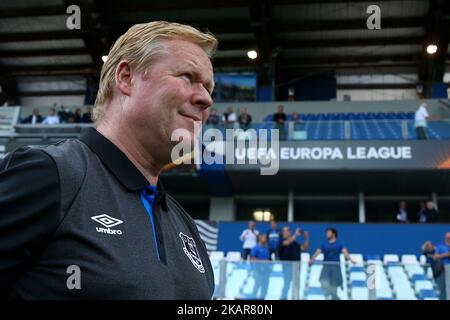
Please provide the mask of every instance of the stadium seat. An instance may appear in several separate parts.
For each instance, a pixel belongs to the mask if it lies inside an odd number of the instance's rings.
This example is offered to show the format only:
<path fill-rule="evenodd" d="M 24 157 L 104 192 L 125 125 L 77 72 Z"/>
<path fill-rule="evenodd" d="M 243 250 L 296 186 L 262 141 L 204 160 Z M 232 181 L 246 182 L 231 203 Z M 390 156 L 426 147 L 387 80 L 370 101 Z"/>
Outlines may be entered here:
<path fill-rule="evenodd" d="M 353 287 L 367 287 L 367 281 L 365 280 L 353 280 L 352 282 L 351 280 L 350 286 Z"/>
<path fill-rule="evenodd" d="M 436 291 L 431 289 L 424 289 L 419 291 L 419 298 L 421 299 L 428 300 L 438 300 L 438 295 Z"/>
<path fill-rule="evenodd" d="M 420 292 L 422 290 L 429 290 L 433 289 L 433 285 L 432 285 L 431 281 L 427 280 L 418 280 L 414 282 L 414 288 L 416 292 Z"/>
<path fill-rule="evenodd" d="M 403 256 L 402 254 L 401 260 L 402 264 L 407 265 L 415 264 L 419 264 L 419 263 L 416 256 L 414 255 L 408 254 L 404 254 Z"/>
<path fill-rule="evenodd" d="M 301 255 L 301 259 L 302 263 L 307 263 L 310 259 L 310 254 L 306 252 L 302 252 Z"/>
<path fill-rule="evenodd" d="M 388 264 L 390 262 L 399 262 L 399 258 L 398 255 L 394 254 L 385 254 L 383 258 L 383 260 L 384 264 Z"/>
<path fill-rule="evenodd" d="M 321 287 L 309 287 L 305 294 L 306 300 L 325 300 L 325 296 Z"/>
<path fill-rule="evenodd" d="M 210 254 L 210 260 L 220 260 L 224 258 L 224 252 L 222 251 L 212 251 Z"/>
<path fill-rule="evenodd" d="M 367 278 L 365 273 L 363 272 L 350 272 L 349 279 L 350 282 L 357 280 L 367 281 L 366 280 Z"/>
<path fill-rule="evenodd" d="M 365 272 L 365 270 L 363 266 L 359 266 L 351 265 L 349 269 L 349 272 Z"/>
<path fill-rule="evenodd" d="M 368 290 L 367 287 L 352 287 L 351 290 L 351 296 L 352 300 L 368 300 L 369 296 Z"/>
<path fill-rule="evenodd" d="M 393 298 L 393 294 L 391 289 L 388 286 L 387 288 L 379 289 L 378 288 L 375 292 L 376 299 L 380 300 L 383 299 L 391 299 Z"/>
<path fill-rule="evenodd" d="M 419 259 L 419 261 L 421 265 L 425 265 L 427 260 L 425 255 L 421 255 Z"/>
<path fill-rule="evenodd" d="M 350 253 L 350 257 L 356 262 L 356 265 L 362 265 L 364 262 L 363 256 L 362 254 L 358 254 L 352 253 L 351 255 Z"/>
<path fill-rule="evenodd" d="M 322 265 L 315 265 L 315 264 L 310 267 L 310 268 L 308 284 L 309 287 L 320 287 L 321 285 L 319 281 L 320 276 L 322 268 Z"/>
<path fill-rule="evenodd" d="M 428 276 L 424 274 L 424 272 L 422 268 L 420 267 L 418 267 L 419 269 L 410 271 L 413 273 L 409 276 L 411 276 L 411 280 L 414 284 L 416 281 L 425 280 L 429 280 Z M 420 270 L 421 272 L 422 273 L 416 272 Z M 406 269 L 407 271 L 408 274 L 408 269 Z"/>
<path fill-rule="evenodd" d="M 367 254 L 365 257 L 366 261 L 374 260 L 377 261 L 381 260 L 381 256 L 378 254 Z"/>
<path fill-rule="evenodd" d="M 229 251 L 226 256 L 226 259 L 231 262 L 236 262 L 241 260 L 241 253 L 237 251 Z"/>

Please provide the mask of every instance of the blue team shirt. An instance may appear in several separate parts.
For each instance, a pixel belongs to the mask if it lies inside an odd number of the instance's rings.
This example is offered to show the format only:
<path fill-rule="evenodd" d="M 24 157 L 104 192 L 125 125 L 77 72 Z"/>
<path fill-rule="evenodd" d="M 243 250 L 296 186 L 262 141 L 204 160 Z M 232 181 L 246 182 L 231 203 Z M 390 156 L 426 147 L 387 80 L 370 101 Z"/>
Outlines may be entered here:
<path fill-rule="evenodd" d="M 439 254 L 444 254 L 449 252 L 450 250 L 450 246 L 444 243 L 445 244 L 441 244 L 436 247 L 436 253 Z M 441 262 L 444 264 L 450 264 L 450 258 L 444 258 L 446 259 L 441 259 Z"/>
<path fill-rule="evenodd" d="M 345 246 L 339 242 L 337 241 L 333 243 L 326 242 L 322 244 L 320 248 L 324 256 L 324 261 L 340 261 L 340 255 L 342 251 L 342 249 L 346 247 Z"/>
<path fill-rule="evenodd" d="M 259 260 L 270 260 L 270 254 L 269 250 L 267 246 L 263 246 L 259 244 L 258 244 L 254 247 L 253 247 L 250 253 L 250 257 L 254 257 Z"/>
<path fill-rule="evenodd" d="M 274 230 L 270 229 L 267 233 L 269 245 L 269 248 L 271 251 L 278 250 L 280 242 L 280 232 L 278 229 Z"/>

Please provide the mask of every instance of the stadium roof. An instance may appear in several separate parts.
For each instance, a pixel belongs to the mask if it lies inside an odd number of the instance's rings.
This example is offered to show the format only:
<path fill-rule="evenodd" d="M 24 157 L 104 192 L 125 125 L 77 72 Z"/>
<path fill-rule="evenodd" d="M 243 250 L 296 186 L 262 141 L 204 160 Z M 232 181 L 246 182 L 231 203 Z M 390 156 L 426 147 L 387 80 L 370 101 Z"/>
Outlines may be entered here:
<path fill-rule="evenodd" d="M 402 73 L 418 74 L 420 82 L 442 81 L 443 75 L 450 65 L 450 52 L 448 48 L 448 35 L 450 28 L 450 1 L 440 0 L 421 0 L 379 1 L 375 3 L 381 8 L 381 30 L 369 30 L 365 24 L 369 15 L 367 9 L 373 1 L 341 0 L 195 0 L 191 1 L 179 0 L 159 1 L 137 0 L 120 1 L 84 0 L 2 0 L 0 4 L 0 78 L 34 77 L 98 76 L 102 63 L 102 58 L 120 34 L 134 24 L 156 20 L 165 20 L 186 23 L 209 30 L 219 38 L 219 48 L 214 63 L 216 71 L 257 71 L 263 81 L 269 81 L 267 74 L 275 69 L 277 78 L 304 77 L 317 74 Z M 66 26 L 66 8 L 74 3 L 80 6 L 82 21 L 81 30 L 68 30 Z M 425 53 L 426 45 L 432 42 L 438 44 L 438 52 L 431 57 Z M 254 61 L 247 58 L 247 51 L 251 49 L 257 50 L 259 55 Z M 74 94 L 73 89 L 66 92 L 59 90 L 58 94 Z"/>

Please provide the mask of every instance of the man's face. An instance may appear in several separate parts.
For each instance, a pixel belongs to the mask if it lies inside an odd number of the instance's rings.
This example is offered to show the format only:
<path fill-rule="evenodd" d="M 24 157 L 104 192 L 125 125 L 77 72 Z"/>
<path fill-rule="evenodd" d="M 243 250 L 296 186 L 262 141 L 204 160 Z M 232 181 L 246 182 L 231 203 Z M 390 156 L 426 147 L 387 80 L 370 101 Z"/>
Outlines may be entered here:
<path fill-rule="evenodd" d="M 271 223 L 271 227 L 274 231 L 275 230 L 277 226 L 275 221 L 272 221 Z"/>
<path fill-rule="evenodd" d="M 446 244 L 450 246 L 450 232 L 447 232 L 445 236 L 445 240 Z"/>
<path fill-rule="evenodd" d="M 284 109 L 282 108 L 284 107 L 280 106 L 278 108 L 278 113 L 282 113 Z"/>
<path fill-rule="evenodd" d="M 254 221 L 250 221 L 252 222 L 249 222 L 249 228 L 253 230 L 254 228 L 255 230 L 256 223 Z"/>
<path fill-rule="evenodd" d="M 177 145 L 178 141 L 171 142 L 171 135 L 177 129 L 183 129 L 187 130 L 192 147 L 194 143 L 194 122 L 204 123 L 209 115 L 207 110 L 212 104 L 211 93 L 213 89 L 213 69 L 208 56 L 200 47 L 185 40 L 177 39 L 163 41 L 168 53 L 162 53 L 161 57 L 147 70 L 147 74 L 133 72 L 131 95 L 128 102 L 129 110 L 124 110 L 129 126 L 131 126 L 135 136 L 148 151 L 154 153 L 154 150 L 149 150 L 150 146 L 149 137 L 152 137 L 151 141 L 159 141 L 161 149 L 167 146 L 166 150 L 159 150 L 159 156 L 168 156 L 173 145 Z"/>
<path fill-rule="evenodd" d="M 291 236 L 291 231 L 289 227 L 284 227 L 282 230 L 282 235 L 283 239 L 286 239 Z"/>
<path fill-rule="evenodd" d="M 265 245 L 267 242 L 267 238 L 266 234 L 263 234 L 259 235 L 259 240 L 260 244 Z"/>
<path fill-rule="evenodd" d="M 326 233 L 326 237 L 329 241 L 330 240 L 334 238 L 334 235 L 332 231 L 331 230 L 327 230 Z"/>
<path fill-rule="evenodd" d="M 406 202 L 405 201 L 401 201 L 400 203 L 400 207 L 401 209 L 405 209 L 406 207 Z"/>
<path fill-rule="evenodd" d="M 426 206 L 428 210 L 434 209 L 433 208 L 433 203 L 431 202 L 427 202 Z"/>

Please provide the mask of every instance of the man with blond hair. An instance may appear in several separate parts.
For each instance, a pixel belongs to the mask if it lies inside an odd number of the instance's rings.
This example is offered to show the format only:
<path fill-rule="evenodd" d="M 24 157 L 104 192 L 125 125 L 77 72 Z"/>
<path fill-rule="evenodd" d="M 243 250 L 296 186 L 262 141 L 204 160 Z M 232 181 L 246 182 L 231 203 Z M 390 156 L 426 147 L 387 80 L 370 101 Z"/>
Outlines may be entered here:
<path fill-rule="evenodd" d="M 133 26 L 115 42 L 102 69 L 98 94 L 93 112 L 95 127 L 90 129 L 79 139 L 72 139 L 41 148 L 20 148 L 9 154 L 0 165 L 0 296 L 6 298 L 31 299 L 211 299 L 214 287 L 214 278 L 207 252 L 193 220 L 173 198 L 165 192 L 159 180 L 160 173 L 165 165 L 171 162 L 171 150 L 178 141 L 172 141 L 172 132 L 182 128 L 193 146 L 195 142 L 194 123 L 207 120 L 208 109 L 212 104 L 213 70 L 210 60 L 217 45 L 216 37 L 185 25 L 159 21 Z"/>

